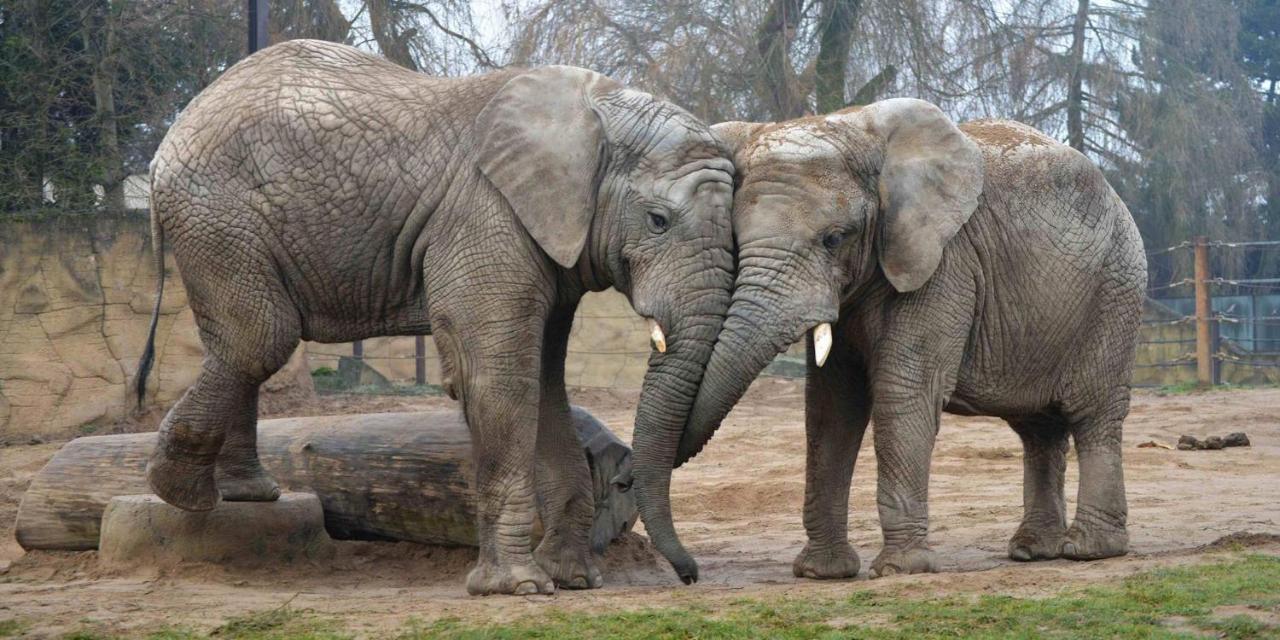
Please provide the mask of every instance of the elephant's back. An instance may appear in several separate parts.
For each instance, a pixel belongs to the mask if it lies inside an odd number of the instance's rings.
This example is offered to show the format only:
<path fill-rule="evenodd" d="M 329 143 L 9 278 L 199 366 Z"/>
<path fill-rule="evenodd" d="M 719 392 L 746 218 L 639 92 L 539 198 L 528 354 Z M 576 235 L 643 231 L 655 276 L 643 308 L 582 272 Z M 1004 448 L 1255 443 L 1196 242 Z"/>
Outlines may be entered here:
<path fill-rule="evenodd" d="M 362 316 L 412 304 L 413 287 L 380 286 L 385 281 L 408 282 L 422 258 L 414 243 L 443 201 L 474 172 L 468 157 L 475 116 L 511 75 L 507 72 L 460 79 L 434 78 L 409 71 L 352 47 L 317 41 L 292 41 L 271 47 L 237 64 L 193 100 L 166 136 L 151 165 L 153 209 L 177 255 L 216 251 L 230 239 L 251 238 L 308 313 L 326 317 Z"/>
<path fill-rule="evenodd" d="M 999 230 L 999 238 L 1027 249 L 1054 256 L 1086 272 L 1093 272 L 1112 260 L 1116 253 L 1141 253 L 1141 240 L 1126 231 L 1134 226 L 1131 215 L 1100 169 L 1084 155 L 1027 125 L 1011 121 L 983 120 L 961 124 L 960 129 L 978 144 L 984 153 L 985 169 L 984 187 L 979 208 L 974 215 L 975 225 Z"/>
<path fill-rule="evenodd" d="M 237 170 L 255 170 L 254 178 L 271 178 L 270 171 L 329 152 L 357 151 L 340 147 L 361 141 L 384 144 L 377 154 L 385 156 L 431 143 L 453 146 L 482 107 L 507 79 L 502 73 L 463 79 L 431 77 L 408 70 L 379 57 L 342 44 L 312 40 L 291 40 L 265 49 L 232 66 L 191 101 L 164 137 L 153 163 L 153 179 L 188 171 L 216 172 L 223 177 Z M 348 164 L 362 161 L 360 156 L 348 156 Z"/>

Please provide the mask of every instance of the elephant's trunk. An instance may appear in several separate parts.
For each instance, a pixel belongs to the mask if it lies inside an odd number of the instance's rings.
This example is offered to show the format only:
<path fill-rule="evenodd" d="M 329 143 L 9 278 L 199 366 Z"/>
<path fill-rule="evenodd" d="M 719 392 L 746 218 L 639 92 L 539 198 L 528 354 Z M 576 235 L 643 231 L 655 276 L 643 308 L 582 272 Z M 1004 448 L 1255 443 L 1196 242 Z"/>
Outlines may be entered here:
<path fill-rule="evenodd" d="M 710 315 L 685 317 L 679 330 L 668 335 L 671 344 L 665 353 L 654 353 L 641 391 L 633 440 L 633 488 L 646 530 L 654 545 L 670 562 L 683 582 L 688 584 L 697 580 L 697 564 L 680 543 L 673 524 L 670 499 L 670 483 L 676 449 L 716 336 L 724 316 Z"/>
<path fill-rule="evenodd" d="M 759 374 L 772 360 L 817 324 L 835 322 L 838 311 L 838 296 L 830 277 L 811 267 L 811 262 L 790 248 L 759 243 L 741 247 L 739 271 L 729 311 L 716 343 L 678 447 L 674 465 L 678 467 L 701 451 L 725 418 Z"/>
<path fill-rule="evenodd" d="M 786 350 L 808 326 L 782 306 L 780 298 L 761 287 L 740 286 L 735 292 L 730 311 L 712 354 L 677 450 L 674 466 L 679 467 L 702 450 L 728 414 L 759 374 L 780 353 Z"/>

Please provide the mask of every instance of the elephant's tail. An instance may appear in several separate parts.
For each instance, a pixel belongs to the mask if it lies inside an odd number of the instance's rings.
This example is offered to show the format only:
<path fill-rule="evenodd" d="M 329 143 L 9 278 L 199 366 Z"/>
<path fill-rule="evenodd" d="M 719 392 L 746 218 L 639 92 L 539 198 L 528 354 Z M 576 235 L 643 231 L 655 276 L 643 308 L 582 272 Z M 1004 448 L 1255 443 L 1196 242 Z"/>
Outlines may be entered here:
<path fill-rule="evenodd" d="M 145 402 L 146 390 L 146 384 L 155 359 L 155 340 L 164 288 L 165 275 L 164 240 L 163 230 L 158 219 L 158 213 L 153 209 L 151 213 L 151 228 L 154 265 L 157 282 L 155 304 L 145 347 L 138 366 L 135 382 L 138 409 L 141 410 Z"/>

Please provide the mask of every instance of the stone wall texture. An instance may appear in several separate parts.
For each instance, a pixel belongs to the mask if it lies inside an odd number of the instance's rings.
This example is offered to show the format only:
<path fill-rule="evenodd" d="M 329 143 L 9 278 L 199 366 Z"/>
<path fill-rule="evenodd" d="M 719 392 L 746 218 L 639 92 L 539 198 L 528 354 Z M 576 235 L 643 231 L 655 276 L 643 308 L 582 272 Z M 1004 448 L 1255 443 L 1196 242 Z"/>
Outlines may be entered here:
<path fill-rule="evenodd" d="M 180 279 L 169 255 L 164 298 L 156 340 L 157 356 L 143 410 L 137 412 L 131 389 L 139 358 L 143 350 L 155 298 L 155 278 L 147 213 L 135 213 L 27 221 L 0 221 L 0 442 L 25 440 L 34 437 L 61 437 L 91 433 L 131 418 L 141 426 L 155 426 L 162 409 L 168 409 L 194 380 L 204 355 Z M 293 362 L 268 383 L 266 397 L 276 394 L 305 397 L 313 391 L 304 359 L 296 354 Z"/>

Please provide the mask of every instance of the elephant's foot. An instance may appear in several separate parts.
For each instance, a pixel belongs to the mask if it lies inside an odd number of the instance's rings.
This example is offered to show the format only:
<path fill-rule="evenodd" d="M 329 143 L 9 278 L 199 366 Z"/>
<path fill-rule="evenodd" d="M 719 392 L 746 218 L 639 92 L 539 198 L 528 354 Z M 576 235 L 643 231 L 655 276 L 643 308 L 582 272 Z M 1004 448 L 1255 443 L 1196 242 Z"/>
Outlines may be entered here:
<path fill-rule="evenodd" d="M 219 464 L 215 475 L 218 489 L 224 501 L 270 502 L 277 500 L 282 492 L 274 480 L 255 459 L 254 463 L 242 465 L 227 465 Z"/>
<path fill-rule="evenodd" d="M 1059 558 L 1066 529 L 1060 525 L 1056 526 L 1045 526 L 1024 522 L 1010 540 L 1008 546 L 1008 554 L 1011 559 L 1023 562 Z"/>
<path fill-rule="evenodd" d="M 188 511 L 210 511 L 218 504 L 220 495 L 215 477 L 215 467 L 213 463 L 203 464 L 187 462 L 170 456 L 162 447 L 158 446 L 148 463 L 145 474 L 151 490 L 166 503 Z"/>
<path fill-rule="evenodd" d="M 1065 534 L 1061 547 L 1061 556 L 1073 560 L 1093 560 L 1124 555 L 1128 552 L 1128 533 L 1123 527 L 1111 529 L 1096 527 L 1082 527 L 1078 523 L 1072 525 Z"/>
<path fill-rule="evenodd" d="M 903 574 L 932 573 L 938 571 L 938 563 L 937 554 L 927 546 L 919 545 L 902 549 L 885 547 L 873 561 L 870 572 L 872 578 Z"/>
<path fill-rule="evenodd" d="M 603 576 L 596 566 L 590 552 L 585 546 L 581 549 L 574 549 L 571 545 L 553 542 L 548 535 L 533 553 L 537 564 L 549 574 L 557 587 L 568 589 L 593 589 L 603 587 Z"/>
<path fill-rule="evenodd" d="M 466 582 L 467 591 L 471 595 L 509 594 L 514 595 L 555 594 L 555 585 L 546 572 L 536 564 L 501 565 L 481 559 L 468 575 Z"/>
<path fill-rule="evenodd" d="M 793 563 L 793 574 L 797 577 L 815 579 L 831 579 L 854 578 L 860 570 L 860 558 L 852 546 L 847 541 L 840 545 L 816 547 L 811 540 L 797 556 Z"/>

